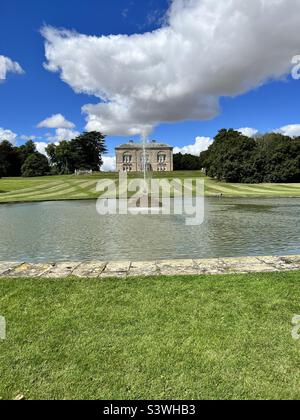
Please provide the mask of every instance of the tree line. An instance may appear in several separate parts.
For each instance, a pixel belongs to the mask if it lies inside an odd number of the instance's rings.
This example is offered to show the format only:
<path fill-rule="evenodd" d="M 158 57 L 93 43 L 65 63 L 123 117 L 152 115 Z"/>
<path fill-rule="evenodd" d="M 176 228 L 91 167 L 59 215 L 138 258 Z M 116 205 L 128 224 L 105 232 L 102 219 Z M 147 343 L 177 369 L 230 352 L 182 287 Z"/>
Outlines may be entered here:
<path fill-rule="evenodd" d="M 246 183 L 275 183 L 286 182 L 284 183 L 300 182 L 300 137 L 293 138 L 277 133 L 272 133 L 263 135 L 256 138 L 249 138 L 236 131 L 223 129 L 217 135 L 213 143 L 206 152 L 201 153 L 200 158 L 208 176 L 227 182 Z"/>
<path fill-rule="evenodd" d="M 207 176 L 222 181 L 236 183 L 279 183 L 300 182 L 300 137 L 293 138 L 277 133 L 272 133 L 250 138 L 232 129 L 222 129 L 218 133 L 209 149 L 198 156 L 174 154 L 174 170 L 204 170 Z M 69 142 L 63 141 L 58 144 L 49 144 L 46 151 L 48 157 L 38 152 L 33 141 L 29 141 L 24 145 L 17 147 L 6 141 L 0 142 L 0 177 L 16 177 L 21 176 L 28 177 L 49 175 L 72 174 L 76 170 L 86 170 L 99 171 L 103 163 L 102 156 L 107 150 L 105 144 L 105 136 L 96 132 L 82 134 Z"/>
<path fill-rule="evenodd" d="M 76 170 L 88 170 L 99 171 L 103 163 L 102 158 L 102 154 L 106 152 L 105 137 L 101 133 L 93 132 L 85 133 L 68 142 L 64 140 L 58 144 L 50 144 L 46 149 L 47 157 L 37 151 L 35 143 L 30 140 L 24 145 L 17 147 L 6 141 L 0 142 L 0 177 L 20 177 L 18 176 L 28 177 L 65 174 L 72 174 Z"/>
<path fill-rule="evenodd" d="M 232 129 L 221 129 L 214 139 L 214 141 L 207 151 L 202 152 L 199 157 L 188 155 L 174 155 L 174 166 L 175 170 L 204 170 L 207 176 L 222 181 L 234 183 L 292 183 L 300 182 L 300 137 L 293 138 L 277 133 L 271 133 L 251 138 L 247 137 Z"/>

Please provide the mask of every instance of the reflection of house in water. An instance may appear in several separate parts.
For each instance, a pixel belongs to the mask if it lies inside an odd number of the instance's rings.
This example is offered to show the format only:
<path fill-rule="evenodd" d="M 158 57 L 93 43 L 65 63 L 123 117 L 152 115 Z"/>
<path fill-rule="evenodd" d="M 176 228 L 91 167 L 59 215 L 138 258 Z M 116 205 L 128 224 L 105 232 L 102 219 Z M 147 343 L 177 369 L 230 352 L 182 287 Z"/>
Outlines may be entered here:
<path fill-rule="evenodd" d="M 145 166 L 148 171 L 158 172 L 167 171 L 173 171 L 173 147 L 166 144 L 162 144 L 155 141 L 146 144 L 146 149 L 144 153 L 142 144 L 131 142 L 124 144 L 116 148 L 116 155 L 117 171 L 122 172 L 139 172 L 144 170 Z"/>

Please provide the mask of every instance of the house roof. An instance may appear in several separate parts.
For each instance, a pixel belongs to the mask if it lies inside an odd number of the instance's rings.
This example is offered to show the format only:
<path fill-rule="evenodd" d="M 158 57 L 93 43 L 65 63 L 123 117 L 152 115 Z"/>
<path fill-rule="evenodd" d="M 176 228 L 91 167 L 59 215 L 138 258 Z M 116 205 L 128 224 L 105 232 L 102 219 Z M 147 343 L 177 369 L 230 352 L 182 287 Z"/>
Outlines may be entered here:
<path fill-rule="evenodd" d="M 155 141 L 151 141 L 151 142 L 146 143 L 146 148 L 149 149 L 172 149 L 174 148 L 169 145 L 164 143 L 159 143 Z M 116 150 L 121 149 L 141 149 L 143 148 L 143 144 L 142 143 L 128 142 L 130 143 L 123 144 L 117 147 L 116 146 Z"/>

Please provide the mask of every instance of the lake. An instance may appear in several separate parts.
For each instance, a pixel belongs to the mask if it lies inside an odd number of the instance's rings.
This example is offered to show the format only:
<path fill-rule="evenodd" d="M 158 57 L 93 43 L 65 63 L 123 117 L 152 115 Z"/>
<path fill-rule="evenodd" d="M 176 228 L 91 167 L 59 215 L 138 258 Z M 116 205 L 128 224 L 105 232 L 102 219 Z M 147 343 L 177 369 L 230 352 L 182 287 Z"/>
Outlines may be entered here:
<path fill-rule="evenodd" d="M 4 205 L 0 205 L 0 261 L 24 261 L 33 262 L 103 260 L 148 260 L 159 259 L 231 257 L 243 256 L 300 254 L 300 198 L 261 198 L 257 199 L 221 198 L 206 198 L 205 221 L 201 226 L 186 226 L 184 216 L 149 216 L 145 215 L 125 216 L 99 216 L 96 210 L 95 201 L 67 201 Z"/>

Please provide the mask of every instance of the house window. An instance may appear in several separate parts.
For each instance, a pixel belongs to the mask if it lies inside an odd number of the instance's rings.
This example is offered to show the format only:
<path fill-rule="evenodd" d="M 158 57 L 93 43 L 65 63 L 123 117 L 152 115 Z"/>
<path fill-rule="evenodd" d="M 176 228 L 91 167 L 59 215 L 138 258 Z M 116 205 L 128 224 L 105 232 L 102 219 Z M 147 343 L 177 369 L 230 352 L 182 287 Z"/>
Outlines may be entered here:
<path fill-rule="evenodd" d="M 132 155 L 130 154 L 131 153 L 125 152 L 123 156 L 123 163 L 128 164 L 130 164 L 132 161 Z"/>
<path fill-rule="evenodd" d="M 158 154 L 158 158 L 157 156 L 158 163 L 164 164 L 166 161 L 167 157 L 165 153 L 161 152 L 159 153 Z"/>
<path fill-rule="evenodd" d="M 131 169 L 131 165 L 123 165 L 123 172 L 127 172 L 125 173 L 130 172 L 131 172 L 132 168 Z"/>

